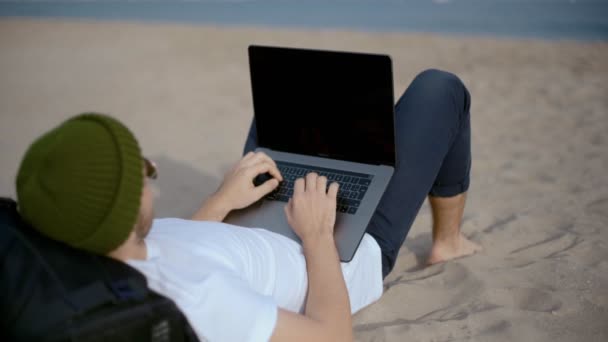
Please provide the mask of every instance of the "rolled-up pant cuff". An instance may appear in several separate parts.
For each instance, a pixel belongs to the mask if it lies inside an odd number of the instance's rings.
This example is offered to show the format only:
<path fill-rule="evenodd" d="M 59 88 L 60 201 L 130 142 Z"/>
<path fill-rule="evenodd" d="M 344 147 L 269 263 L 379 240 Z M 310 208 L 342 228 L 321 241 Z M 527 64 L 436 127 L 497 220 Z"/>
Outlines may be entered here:
<path fill-rule="evenodd" d="M 467 192 L 470 184 L 470 178 L 468 175 L 465 179 L 458 183 L 449 185 L 445 184 L 434 184 L 430 191 L 428 195 L 435 197 L 451 197 Z"/>

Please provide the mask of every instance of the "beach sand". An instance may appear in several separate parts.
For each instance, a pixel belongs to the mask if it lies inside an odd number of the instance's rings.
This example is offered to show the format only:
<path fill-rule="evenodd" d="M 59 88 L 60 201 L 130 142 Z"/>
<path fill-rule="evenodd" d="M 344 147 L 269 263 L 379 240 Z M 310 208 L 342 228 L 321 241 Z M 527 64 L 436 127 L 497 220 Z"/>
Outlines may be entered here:
<path fill-rule="evenodd" d="M 14 178 L 22 154 L 35 137 L 76 113 L 94 111 L 116 115 L 134 131 L 147 155 L 158 162 L 160 170 L 157 216 L 189 216 L 218 185 L 224 172 L 239 158 L 252 116 L 252 109 L 246 48 L 251 43 L 384 53 L 393 58 L 396 99 L 419 71 L 429 68 L 445 69 L 459 75 L 472 93 L 473 165 L 472 178 L 462 231 L 486 249 L 477 255 L 426 268 L 422 265 L 431 244 L 429 207 L 425 202 L 402 250 L 395 270 L 386 280 L 384 297 L 353 317 L 356 341 L 608 341 L 608 43 L 511 39 L 394 33 L 206 27 L 171 24 L 120 23 L 50 20 L 2 19 L 0 23 L 0 195 L 14 196 Z"/>

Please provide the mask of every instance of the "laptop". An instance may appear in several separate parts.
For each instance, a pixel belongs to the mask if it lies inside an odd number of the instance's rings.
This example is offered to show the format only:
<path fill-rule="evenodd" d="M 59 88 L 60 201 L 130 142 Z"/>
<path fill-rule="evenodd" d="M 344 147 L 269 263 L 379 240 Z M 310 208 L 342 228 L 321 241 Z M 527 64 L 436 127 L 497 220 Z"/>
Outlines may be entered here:
<path fill-rule="evenodd" d="M 242 226 L 264 228 L 302 243 L 288 224 L 283 209 L 292 194 L 295 180 L 313 171 L 328 178 L 328 183 L 337 181 L 340 185 L 337 200 L 335 239 L 341 262 L 348 262 L 353 258 L 374 212 L 393 174 L 395 163 L 393 80 L 391 58 L 386 55 L 263 46 L 249 46 L 248 51 L 254 112 L 259 148 L 255 151 L 263 151 L 275 161 L 284 179 L 277 189 L 249 207 L 231 212 L 225 222 Z"/>

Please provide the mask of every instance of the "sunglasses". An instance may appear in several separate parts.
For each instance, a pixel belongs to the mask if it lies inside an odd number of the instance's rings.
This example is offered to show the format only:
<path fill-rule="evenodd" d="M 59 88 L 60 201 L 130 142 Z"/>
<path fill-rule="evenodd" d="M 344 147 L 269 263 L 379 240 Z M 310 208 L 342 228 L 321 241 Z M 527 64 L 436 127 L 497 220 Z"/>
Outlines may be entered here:
<path fill-rule="evenodd" d="M 152 179 L 157 179 L 158 175 L 157 165 L 153 162 L 144 157 L 144 159 L 143 157 L 144 162 L 146 177 Z"/>

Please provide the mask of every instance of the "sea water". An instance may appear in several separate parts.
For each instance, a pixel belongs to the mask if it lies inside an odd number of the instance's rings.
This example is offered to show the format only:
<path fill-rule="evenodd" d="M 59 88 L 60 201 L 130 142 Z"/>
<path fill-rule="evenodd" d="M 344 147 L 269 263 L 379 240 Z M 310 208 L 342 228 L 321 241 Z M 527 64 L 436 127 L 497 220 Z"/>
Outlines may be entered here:
<path fill-rule="evenodd" d="M 159 21 L 236 26 L 261 26 L 280 27 L 329 28 L 374 31 L 423 32 L 450 34 L 482 35 L 560 39 L 608 40 L 608 0 L 324 0 L 192 0 L 188 1 L 150 0 L 76 0 L 68 1 L 0 0 L 0 17 L 64 17 L 102 20 Z"/>

